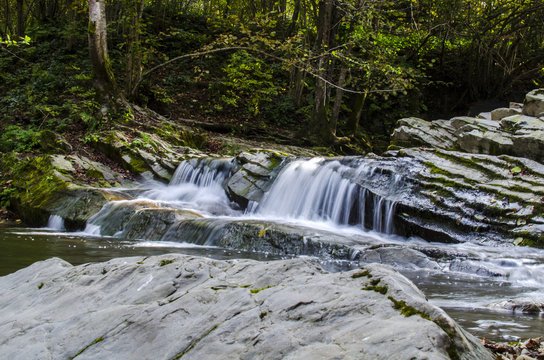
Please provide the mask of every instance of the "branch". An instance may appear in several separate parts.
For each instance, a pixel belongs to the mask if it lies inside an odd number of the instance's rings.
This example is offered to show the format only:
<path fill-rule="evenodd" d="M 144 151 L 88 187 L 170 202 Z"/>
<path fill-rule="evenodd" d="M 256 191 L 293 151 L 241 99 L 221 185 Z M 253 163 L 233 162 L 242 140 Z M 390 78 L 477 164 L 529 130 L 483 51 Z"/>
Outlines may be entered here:
<path fill-rule="evenodd" d="M 152 72 L 173 62 L 185 58 L 190 58 L 219 52 L 235 50 L 245 50 L 260 54 L 287 64 L 309 74 L 314 77 L 322 81 L 332 87 L 346 92 L 355 94 L 374 93 L 380 93 L 400 91 L 403 89 L 389 89 L 361 91 L 344 88 L 337 85 L 312 71 L 304 67 L 297 65 L 277 56 L 258 49 L 242 46 L 236 46 L 230 47 L 208 50 L 189 54 L 186 54 L 176 57 L 158 65 L 148 70 L 142 74 L 142 78 L 148 75 Z M 141 81 L 135 85 L 135 88 L 139 86 Z"/>
<path fill-rule="evenodd" d="M 29 61 L 25 60 L 26 59 L 20 57 L 16 54 L 9 50 L 5 47 L 0 45 L 0 49 L 1 49 L 7 52 L 18 59 L 26 63 L 29 63 Z"/>

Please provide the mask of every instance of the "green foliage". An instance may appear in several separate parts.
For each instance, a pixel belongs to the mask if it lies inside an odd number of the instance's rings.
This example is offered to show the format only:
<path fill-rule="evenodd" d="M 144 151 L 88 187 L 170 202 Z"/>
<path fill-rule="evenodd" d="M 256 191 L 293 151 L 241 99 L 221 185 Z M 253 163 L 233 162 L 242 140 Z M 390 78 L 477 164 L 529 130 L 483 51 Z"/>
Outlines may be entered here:
<path fill-rule="evenodd" d="M 237 124 L 251 121 L 253 127 L 305 132 L 314 113 L 320 81 L 326 80 L 323 127 L 335 126 L 337 136 L 349 136 L 351 142 L 363 148 L 365 134 L 377 144 L 386 143 L 396 120 L 406 115 L 439 117 L 451 115 L 453 103 L 464 107 L 472 100 L 488 97 L 514 96 L 544 82 L 543 59 L 544 9 L 539 3 L 519 0 L 486 2 L 476 1 L 411 1 L 407 12 L 407 2 L 384 1 L 364 2 L 350 0 L 333 3 L 334 25 L 328 33 L 329 44 L 322 44 L 324 8 L 320 2 L 276 1 L 147 1 L 123 0 L 110 3 L 108 15 L 108 44 L 112 69 L 119 83 L 126 83 L 125 98 L 175 118 L 217 119 Z M 16 1 L 6 1 L 6 10 L 0 17 L 0 28 L 4 29 L 0 44 L 0 123 L 38 131 L 47 129 L 64 132 L 98 129 L 114 121 L 134 123 L 132 115 L 114 111 L 104 115 L 92 83 L 92 75 L 87 46 L 87 10 L 85 2 L 24 2 L 24 29 L 18 29 Z M 336 93 L 335 84 L 347 89 L 342 96 L 337 124 L 331 121 Z M 203 54 L 184 58 L 141 77 L 152 67 L 181 55 L 194 52 Z M 365 93 L 361 111 L 355 111 L 361 95 Z M 228 47 L 236 48 L 229 51 L 205 53 Z M 353 125 L 357 114 L 361 114 L 359 127 Z M 138 84 L 143 80 L 132 95 L 130 87 Z M 30 141 L 21 149 L 28 152 Z M 338 84 L 343 70 L 346 78 Z M 326 140 L 317 138 L 317 146 Z"/>
<path fill-rule="evenodd" d="M 27 35 L 18 40 L 17 39 L 13 39 L 9 34 L 7 34 L 5 39 L 3 39 L 0 35 L 0 46 L 4 45 L 9 47 L 9 46 L 30 45 L 31 38 Z"/>
<path fill-rule="evenodd" d="M 5 128 L 0 138 L 0 152 L 8 152 L 12 151 L 17 152 L 28 152 L 38 147 L 39 143 L 39 132 L 36 132 L 30 129 L 27 130 L 15 125 L 12 125 Z"/>
<path fill-rule="evenodd" d="M 253 115 L 258 115 L 262 104 L 266 102 L 271 102 L 276 95 L 280 92 L 280 88 L 274 84 L 272 69 L 268 66 L 264 60 L 251 55 L 245 51 L 238 51 L 231 55 L 229 61 L 223 69 L 226 78 L 218 84 L 222 92 L 220 99 L 222 104 L 235 108 L 244 103 L 249 113 Z"/>

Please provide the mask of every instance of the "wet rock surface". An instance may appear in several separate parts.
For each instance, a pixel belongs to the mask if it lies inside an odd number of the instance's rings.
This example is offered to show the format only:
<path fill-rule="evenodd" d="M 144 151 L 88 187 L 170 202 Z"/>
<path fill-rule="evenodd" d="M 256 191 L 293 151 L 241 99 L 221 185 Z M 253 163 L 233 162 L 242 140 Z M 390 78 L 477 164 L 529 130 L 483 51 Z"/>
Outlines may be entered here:
<path fill-rule="evenodd" d="M 226 184 L 227 193 L 230 198 L 244 208 L 246 208 L 250 202 L 259 202 L 263 197 L 265 192 L 269 190 L 284 163 L 292 155 L 272 150 L 254 149 L 241 153 L 236 158 L 236 164 L 232 175 L 228 180 Z"/>
<path fill-rule="evenodd" d="M 109 201 L 119 198 L 106 190 L 114 186 L 132 186 L 136 185 L 125 176 L 99 163 L 82 156 L 68 155 L 43 155 L 32 158 L 28 157 L 23 159 L 5 156 L 1 165 L 4 172 L 11 175 L 12 179 L 10 184 L 15 190 L 10 200 L 11 206 L 28 225 L 35 226 L 45 226 L 50 215 L 59 215 L 66 220 L 67 229 L 71 230 L 83 228 L 87 220 Z"/>
<path fill-rule="evenodd" d="M 492 355 L 475 338 L 464 331 L 440 309 L 428 303 L 422 293 L 408 280 L 388 267 L 376 264 L 345 273 L 326 273 L 314 260 L 302 259 L 262 262 L 247 260 L 221 261 L 175 254 L 156 257 L 119 258 L 105 263 L 88 264 L 75 267 L 59 259 L 43 261 L 0 279 L 0 291 L 4 294 L 0 302 L 0 353 L 9 358 L 42 358 L 63 359 L 76 357 L 80 359 L 115 358 L 161 359 L 189 358 L 260 359 L 340 358 L 407 359 L 416 358 L 439 359 L 492 359 Z"/>

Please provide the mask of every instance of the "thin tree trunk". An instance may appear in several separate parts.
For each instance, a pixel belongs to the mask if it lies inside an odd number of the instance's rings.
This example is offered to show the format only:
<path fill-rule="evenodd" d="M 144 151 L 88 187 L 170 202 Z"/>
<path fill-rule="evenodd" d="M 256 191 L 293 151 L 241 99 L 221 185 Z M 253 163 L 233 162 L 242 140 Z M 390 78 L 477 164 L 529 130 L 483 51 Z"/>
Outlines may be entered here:
<path fill-rule="evenodd" d="M 107 48 L 107 38 L 105 8 L 105 0 L 89 0 L 89 17 L 88 36 L 89 48 L 95 82 L 94 83 L 95 87 L 98 91 L 103 100 L 109 99 L 116 89 L 114 77 L 110 65 Z"/>
<path fill-rule="evenodd" d="M 25 27 L 26 20 L 25 22 L 24 5 L 24 1 L 22 0 L 17 0 L 17 35 L 22 38 L 25 34 L 26 26 Z"/>
<path fill-rule="evenodd" d="M 141 21 L 143 13 L 143 9 L 145 4 L 145 0 L 133 0 L 130 5 L 129 14 L 129 26 L 127 42 L 128 53 L 127 56 L 127 82 L 126 86 L 127 96 L 132 99 L 133 99 L 137 96 L 138 88 L 142 78 L 142 53 L 143 51 L 140 38 L 141 26 Z"/>
<path fill-rule="evenodd" d="M 327 111 L 327 105 L 328 101 L 327 92 L 327 87 L 324 80 L 327 76 L 329 64 L 329 56 L 323 55 L 319 58 L 317 76 L 314 97 L 313 122 L 313 132 L 321 138 L 326 137 L 320 140 L 331 141 L 332 139 L 330 128 L 328 128 Z M 322 53 L 327 53 L 330 43 L 330 38 L 333 9 L 334 4 L 332 0 L 323 0 L 320 4 L 319 22 L 317 44 L 316 49 Z"/>
<path fill-rule="evenodd" d="M 343 92 L 344 94 L 343 88 L 345 84 L 345 81 L 348 69 L 347 66 L 343 65 L 340 72 L 339 76 L 336 90 L 335 99 L 333 110 L 330 122 L 330 129 L 333 136 L 336 137 L 337 123 L 338 123 L 339 115 L 343 98 Z"/>
<path fill-rule="evenodd" d="M 359 127 L 361 115 L 368 95 L 368 90 L 365 90 L 364 94 L 358 94 L 356 98 L 354 109 L 354 114 L 351 121 L 352 135 L 355 138 Z"/>
<path fill-rule="evenodd" d="M 13 34 L 12 30 L 12 26 L 10 8 L 10 4 L 9 0 L 5 0 L 5 32 L 6 36 L 7 34 L 11 35 Z"/>
<path fill-rule="evenodd" d="M 287 31 L 286 37 L 292 36 L 293 35 L 296 28 L 296 24 L 298 20 L 300 11 L 300 4 L 301 0 L 295 0 L 294 10 L 293 13 L 290 24 Z"/>

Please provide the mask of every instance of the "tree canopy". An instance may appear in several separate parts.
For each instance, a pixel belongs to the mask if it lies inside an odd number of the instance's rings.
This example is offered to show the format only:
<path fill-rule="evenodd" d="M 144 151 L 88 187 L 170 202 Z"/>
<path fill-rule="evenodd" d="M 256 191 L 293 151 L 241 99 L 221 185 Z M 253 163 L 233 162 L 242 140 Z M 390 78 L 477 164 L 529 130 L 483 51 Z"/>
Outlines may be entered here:
<path fill-rule="evenodd" d="M 67 0 L 2 0 L 0 8 L 0 75 L 4 97 L 0 101 L 0 115 L 3 127 L 24 124 L 36 127 L 66 128 L 82 122 L 90 129 L 101 125 L 96 116 L 101 110 L 99 91 L 106 90 L 140 105 L 147 106 L 172 118 L 196 118 L 269 128 L 291 129 L 309 142 L 317 145 L 353 143 L 365 147 L 371 139 L 375 143 L 390 133 L 396 119 L 408 115 L 435 117 L 466 111 L 470 104 L 477 100 L 515 98 L 544 81 L 544 22 L 544 2 L 532 0 L 475 1 L 471 0 L 257 0 L 91 0 L 87 2 Z M 107 24 L 101 30 L 107 33 L 107 40 L 94 37 L 99 29 L 92 19 L 92 5 L 103 3 Z M 103 52 L 93 51 L 93 44 L 104 45 Z M 101 62 L 106 65 L 101 71 L 96 70 Z"/>

